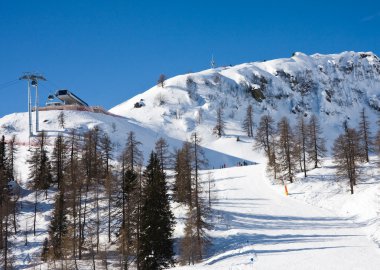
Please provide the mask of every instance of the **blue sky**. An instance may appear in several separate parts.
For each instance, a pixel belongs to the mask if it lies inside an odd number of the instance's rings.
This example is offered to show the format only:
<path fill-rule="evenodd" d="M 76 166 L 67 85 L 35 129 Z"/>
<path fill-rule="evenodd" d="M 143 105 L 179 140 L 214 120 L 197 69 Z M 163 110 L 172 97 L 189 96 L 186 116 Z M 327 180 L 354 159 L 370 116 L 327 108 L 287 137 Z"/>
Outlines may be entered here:
<path fill-rule="evenodd" d="M 180 74 L 208 69 L 212 53 L 218 65 L 225 65 L 291 56 L 292 52 L 299 51 L 307 53 L 335 53 L 347 50 L 380 52 L 380 1 L 375 0 L 349 1 L 260 1 L 236 0 L 232 1 L 182 0 L 155 1 L 115 0 L 86 0 L 46 1 L 0 0 L 0 117 L 8 113 L 27 111 L 26 82 L 14 82 L 24 71 L 42 72 L 49 81 L 40 85 L 41 96 L 40 103 L 45 103 L 47 95 L 59 88 L 68 88 L 92 105 L 100 105 L 108 109 L 155 85 L 158 77 L 162 73 L 170 77 Z"/>

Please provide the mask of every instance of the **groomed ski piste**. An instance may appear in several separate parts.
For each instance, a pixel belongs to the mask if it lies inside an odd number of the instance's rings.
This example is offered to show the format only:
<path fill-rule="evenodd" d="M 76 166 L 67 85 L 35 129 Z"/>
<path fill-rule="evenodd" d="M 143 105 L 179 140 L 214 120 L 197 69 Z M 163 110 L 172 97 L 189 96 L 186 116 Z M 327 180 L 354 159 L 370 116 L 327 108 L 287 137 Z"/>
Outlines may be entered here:
<path fill-rule="evenodd" d="M 120 117 L 88 112 L 66 111 L 66 128 L 59 127 L 57 119 L 59 111 L 40 112 L 41 129 L 48 131 L 51 141 L 59 133 L 68 134 L 71 128 L 84 132 L 97 126 L 107 133 L 115 145 L 115 158 L 122 149 L 129 131 L 134 131 L 138 140 L 142 142 L 142 149 L 146 158 L 153 148 L 156 140 L 163 136 L 173 149 L 181 147 L 183 141 L 189 140 L 192 132 L 197 131 L 210 164 L 202 173 L 202 180 L 207 187 L 207 178 L 212 177 L 214 184 L 212 188 L 212 215 L 209 221 L 214 227 L 208 231 L 211 241 L 203 260 L 195 265 L 185 266 L 176 265 L 175 269 L 355 269 L 380 269 L 380 172 L 377 155 L 373 152 L 369 162 L 360 166 L 360 179 L 352 196 L 349 191 L 348 180 L 338 180 L 335 175 L 335 168 L 329 152 L 321 168 L 308 171 L 308 177 L 298 174 L 294 183 L 287 185 L 289 196 L 285 195 L 284 186 L 266 173 L 266 160 L 263 153 L 253 149 L 254 140 L 246 136 L 240 126 L 247 104 L 253 103 L 254 109 L 255 129 L 261 115 L 269 113 L 278 121 L 282 116 L 288 116 L 293 124 L 297 117 L 291 110 L 295 108 L 306 111 L 308 116 L 315 113 L 322 122 L 328 149 L 342 129 L 342 121 L 348 119 L 351 126 L 356 127 L 360 110 L 366 107 L 372 127 L 372 133 L 376 132 L 377 113 L 372 106 L 377 106 L 379 77 L 375 68 L 380 60 L 372 54 L 346 52 L 338 55 L 319 55 L 309 56 L 298 54 L 291 58 L 216 69 L 191 74 L 192 90 L 188 90 L 188 75 L 168 79 L 164 88 L 155 87 L 113 108 L 110 112 L 124 117 Z M 16 113 L 0 118 L 0 134 L 8 138 L 15 133 L 19 143 L 16 168 L 17 181 L 22 188 L 21 206 L 18 218 L 19 230 L 16 236 L 12 238 L 16 269 L 48 269 L 47 265 L 40 262 L 42 243 L 46 237 L 53 207 L 55 189 L 49 191 L 48 200 L 41 194 L 36 237 L 31 231 L 34 196 L 29 186 L 27 160 L 30 154 L 28 150 L 27 113 Z M 303 101 L 304 108 L 296 106 L 301 104 L 299 94 L 277 78 L 273 78 L 266 91 L 272 94 L 259 104 L 237 86 L 239 80 L 250 84 L 252 74 L 257 77 L 272 77 L 282 68 L 289 74 L 302 72 L 304 65 L 309 69 L 315 82 L 322 82 Z M 172 208 L 176 218 L 174 237 L 178 254 L 178 241 L 183 235 L 186 209 L 174 202 Z M 212 131 L 215 121 L 215 111 L 221 103 L 224 107 L 226 126 L 225 134 L 219 139 Z M 342 87 L 328 102 L 322 88 L 338 78 Z M 118 248 L 106 241 L 106 223 L 101 226 L 101 246 L 110 250 Z M 91 262 L 81 261 L 78 269 L 92 269 Z M 108 269 L 117 269 L 117 261 L 110 259 Z M 135 109 L 133 104 L 143 99 L 145 106 Z M 348 73 L 346 66 L 355 65 L 354 72 Z M 97 269 L 104 269 L 100 259 L 97 263 Z M 373 69 L 368 78 L 359 79 Z M 198 123 L 199 114 L 202 110 L 202 121 Z M 245 161 L 249 166 L 237 166 Z M 349 87 L 360 88 L 360 91 L 354 91 Z M 106 208 L 106 199 L 100 204 Z M 89 213 L 90 220 L 93 213 Z"/>

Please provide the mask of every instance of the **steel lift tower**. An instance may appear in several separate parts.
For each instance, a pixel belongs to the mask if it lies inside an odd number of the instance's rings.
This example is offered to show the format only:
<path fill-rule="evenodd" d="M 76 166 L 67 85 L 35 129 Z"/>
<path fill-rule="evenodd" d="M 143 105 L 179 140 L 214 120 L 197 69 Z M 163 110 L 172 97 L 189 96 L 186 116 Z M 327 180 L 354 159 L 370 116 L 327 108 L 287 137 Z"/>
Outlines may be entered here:
<path fill-rule="evenodd" d="M 38 80 L 45 81 L 47 80 L 41 75 L 28 72 L 27 73 L 23 73 L 25 74 L 18 79 L 23 80 L 27 80 L 28 84 L 28 105 L 29 125 L 29 138 L 33 136 L 32 123 L 32 104 L 31 91 L 30 87 L 32 86 L 35 87 L 36 91 L 35 100 L 35 108 L 36 128 L 36 133 L 40 132 L 39 131 L 39 122 L 38 105 L 39 107 L 38 98 Z"/>

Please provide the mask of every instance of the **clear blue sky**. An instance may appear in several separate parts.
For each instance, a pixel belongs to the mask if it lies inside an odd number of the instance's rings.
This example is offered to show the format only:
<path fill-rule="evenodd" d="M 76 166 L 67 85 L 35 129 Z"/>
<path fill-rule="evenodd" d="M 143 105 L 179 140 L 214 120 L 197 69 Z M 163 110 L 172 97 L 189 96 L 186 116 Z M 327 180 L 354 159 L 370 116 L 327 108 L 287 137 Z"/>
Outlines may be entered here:
<path fill-rule="evenodd" d="M 8 113 L 27 111 L 26 82 L 19 82 L 7 87 L 5 83 L 15 80 L 25 71 L 42 72 L 49 81 L 41 85 L 41 104 L 45 103 L 47 95 L 59 88 L 68 88 L 92 105 L 101 105 L 108 109 L 155 85 L 159 74 L 163 73 L 170 77 L 180 74 L 208 69 L 212 53 L 218 65 L 225 65 L 291 56 L 292 52 L 299 51 L 307 53 L 335 53 L 347 50 L 380 52 L 380 0 L 344 1 L 273 1 L 235 0 L 231 1 L 185 0 L 152 1 L 118 0 L 45 0 L 0 0 L 0 117 Z"/>

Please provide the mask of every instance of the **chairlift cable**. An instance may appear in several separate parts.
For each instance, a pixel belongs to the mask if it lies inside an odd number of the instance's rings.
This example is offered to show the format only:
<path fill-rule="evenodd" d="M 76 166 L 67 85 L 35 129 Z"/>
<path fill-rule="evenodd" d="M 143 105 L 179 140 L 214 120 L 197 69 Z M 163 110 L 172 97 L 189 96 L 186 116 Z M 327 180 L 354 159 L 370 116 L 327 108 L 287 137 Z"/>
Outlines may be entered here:
<path fill-rule="evenodd" d="M 56 83 L 53 81 L 52 82 L 49 78 L 49 81 L 46 82 L 50 84 L 53 86 L 58 89 L 61 87 Z"/>
<path fill-rule="evenodd" d="M 0 90 L 2 90 L 6 88 L 14 85 L 18 83 L 19 82 L 21 81 L 19 80 L 15 80 L 11 81 L 3 83 L 0 84 Z"/>
<path fill-rule="evenodd" d="M 18 81 L 18 79 L 14 79 L 16 80 L 7 81 L 9 82 L 0 83 L 0 86 L 2 86 L 6 84 L 12 83 Z"/>

